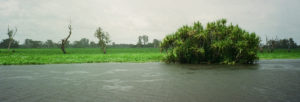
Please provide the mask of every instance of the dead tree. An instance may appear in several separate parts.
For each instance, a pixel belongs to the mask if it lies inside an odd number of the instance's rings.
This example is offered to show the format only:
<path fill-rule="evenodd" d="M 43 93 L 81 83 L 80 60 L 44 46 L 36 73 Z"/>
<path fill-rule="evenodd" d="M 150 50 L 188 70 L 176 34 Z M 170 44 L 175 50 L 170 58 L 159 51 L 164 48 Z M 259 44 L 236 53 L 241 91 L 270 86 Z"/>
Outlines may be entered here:
<path fill-rule="evenodd" d="M 9 37 L 8 50 L 9 52 L 12 42 L 13 44 L 14 39 L 12 38 L 16 35 L 17 29 L 16 27 L 15 30 L 15 31 L 9 29 L 9 25 L 8 28 L 8 33 L 7 33 Z"/>
<path fill-rule="evenodd" d="M 289 40 L 288 45 L 288 52 L 291 52 L 290 47 L 291 49 L 291 42 Z"/>
<path fill-rule="evenodd" d="M 64 39 L 62 39 L 61 44 L 61 49 L 64 54 L 66 54 L 65 47 L 66 44 L 72 33 L 72 31 L 71 22 L 68 27 L 69 29 L 69 35 Z"/>

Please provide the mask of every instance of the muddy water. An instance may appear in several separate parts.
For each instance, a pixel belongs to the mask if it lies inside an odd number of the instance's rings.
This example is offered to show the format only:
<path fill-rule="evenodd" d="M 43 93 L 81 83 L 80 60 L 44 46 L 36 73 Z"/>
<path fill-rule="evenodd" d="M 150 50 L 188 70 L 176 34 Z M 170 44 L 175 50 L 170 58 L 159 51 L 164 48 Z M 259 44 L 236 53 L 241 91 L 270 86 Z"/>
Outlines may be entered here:
<path fill-rule="evenodd" d="M 265 60 L 256 65 L 237 65 L 233 66 L 223 65 L 186 65 L 155 63 L 109 63 L 87 64 L 65 64 L 43 65 L 24 65 L 0 66 L 0 102 L 64 102 L 209 102 L 285 102 L 300 102 L 300 60 Z"/>

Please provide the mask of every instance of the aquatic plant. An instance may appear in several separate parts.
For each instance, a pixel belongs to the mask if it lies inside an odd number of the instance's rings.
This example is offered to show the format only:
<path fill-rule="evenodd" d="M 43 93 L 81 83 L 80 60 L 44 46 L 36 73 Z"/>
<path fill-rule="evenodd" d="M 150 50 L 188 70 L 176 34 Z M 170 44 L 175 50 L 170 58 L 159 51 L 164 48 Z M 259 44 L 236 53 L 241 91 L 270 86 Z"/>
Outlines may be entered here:
<path fill-rule="evenodd" d="M 230 64 L 241 63 L 250 64 L 254 62 L 254 61 L 258 59 L 257 52 L 259 46 L 260 40 L 258 36 L 254 33 L 250 33 L 244 30 L 237 25 L 229 24 L 228 26 L 226 23 L 226 19 L 222 19 L 215 22 L 208 22 L 205 29 L 200 22 L 195 22 L 193 26 L 188 26 L 186 25 L 180 28 L 174 33 L 166 36 L 163 40 L 160 46 L 162 51 L 166 51 L 167 54 L 164 58 L 165 62 L 170 63 L 170 62 L 189 63 L 219 63 Z"/>

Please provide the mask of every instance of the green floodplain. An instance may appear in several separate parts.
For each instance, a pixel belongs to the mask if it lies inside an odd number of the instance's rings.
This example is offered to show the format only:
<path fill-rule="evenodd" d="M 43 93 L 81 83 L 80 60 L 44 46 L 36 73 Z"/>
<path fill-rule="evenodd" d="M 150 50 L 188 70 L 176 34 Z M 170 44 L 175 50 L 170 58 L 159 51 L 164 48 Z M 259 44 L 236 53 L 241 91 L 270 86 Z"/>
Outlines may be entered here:
<path fill-rule="evenodd" d="M 38 49 L 14 49 L 15 52 L 7 52 L 7 49 L 0 49 L 0 65 L 7 65 L 30 64 L 49 64 L 72 63 L 91 63 L 114 62 L 135 62 L 139 63 L 148 62 L 158 62 L 162 61 L 163 57 L 164 57 L 165 53 L 161 53 L 159 48 L 107 48 L 107 54 L 103 54 L 100 48 L 67 48 L 67 54 L 62 54 L 61 49 L 55 48 L 40 48 Z M 291 52 L 287 52 L 287 49 L 275 49 L 273 53 L 267 53 L 266 51 L 262 53 L 258 52 L 259 60 L 278 59 L 300 59 L 300 49 L 292 49 Z"/>

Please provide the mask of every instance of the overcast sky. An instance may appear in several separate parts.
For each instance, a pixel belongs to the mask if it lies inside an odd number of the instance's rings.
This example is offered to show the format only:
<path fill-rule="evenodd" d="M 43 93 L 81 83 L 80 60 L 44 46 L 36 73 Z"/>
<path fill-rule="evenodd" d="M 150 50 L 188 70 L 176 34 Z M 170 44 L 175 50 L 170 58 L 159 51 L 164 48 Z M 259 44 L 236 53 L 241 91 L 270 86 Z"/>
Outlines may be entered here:
<path fill-rule="evenodd" d="M 73 29 L 73 34 L 70 39 L 71 41 L 78 40 L 82 38 L 87 38 L 93 41 L 98 41 L 94 36 L 94 33 L 97 27 L 102 27 L 105 31 L 109 32 L 112 41 L 118 43 L 130 43 L 135 44 L 139 35 L 145 34 L 149 36 L 151 42 L 153 38 L 162 39 L 166 35 L 174 32 L 183 25 L 191 25 L 195 21 L 199 21 L 205 24 L 208 22 L 214 21 L 221 18 L 226 18 L 228 21 L 238 25 L 250 32 L 255 32 L 264 40 L 267 35 L 270 38 L 278 36 L 278 38 L 286 38 L 293 37 L 296 42 L 300 45 L 300 0 L 0 0 L 0 40 L 7 38 L 7 26 L 16 27 L 18 28 L 18 32 L 14 39 L 23 43 L 25 38 L 44 41 L 48 39 L 51 39 L 57 42 L 61 39 L 66 37 L 68 33 L 67 27 L 71 17 Z"/>

